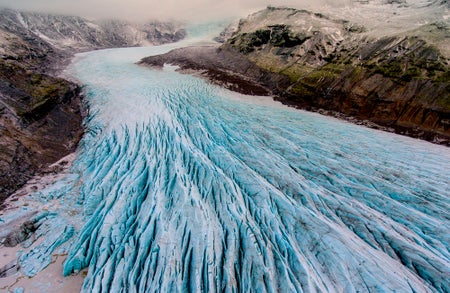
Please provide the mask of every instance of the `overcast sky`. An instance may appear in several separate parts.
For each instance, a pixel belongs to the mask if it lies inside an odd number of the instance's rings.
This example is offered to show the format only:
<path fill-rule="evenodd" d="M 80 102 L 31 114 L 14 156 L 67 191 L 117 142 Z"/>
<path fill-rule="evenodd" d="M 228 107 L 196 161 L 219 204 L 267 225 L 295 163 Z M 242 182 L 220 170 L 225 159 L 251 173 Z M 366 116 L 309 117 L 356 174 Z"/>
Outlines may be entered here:
<path fill-rule="evenodd" d="M 236 17 L 245 16 L 254 11 L 267 7 L 267 5 L 280 6 L 286 6 L 311 9 L 315 6 L 320 5 L 336 5 L 337 2 L 341 3 L 352 1 L 350 0 L 275 0 L 270 1 L 262 0 L 164 0 L 0 0 L 0 7 L 5 7 L 30 11 L 34 11 L 78 15 L 93 18 L 122 18 L 140 20 L 157 19 L 175 19 L 193 21 L 200 21 L 214 19 L 221 17 Z"/>

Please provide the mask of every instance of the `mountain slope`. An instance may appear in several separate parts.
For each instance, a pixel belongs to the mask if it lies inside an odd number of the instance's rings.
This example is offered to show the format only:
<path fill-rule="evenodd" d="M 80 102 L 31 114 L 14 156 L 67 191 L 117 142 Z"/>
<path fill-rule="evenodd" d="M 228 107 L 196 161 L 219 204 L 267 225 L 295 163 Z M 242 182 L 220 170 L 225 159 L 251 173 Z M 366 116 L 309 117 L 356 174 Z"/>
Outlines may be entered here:
<path fill-rule="evenodd" d="M 154 44 L 159 44 L 176 41 L 185 36 L 185 31 L 177 24 L 162 22 L 133 23 L 117 20 L 92 21 L 76 16 L 68 16 L 37 13 L 28 13 L 9 10 L 4 10 L 0 12 L 2 20 L 0 28 L 10 33 L 21 36 L 32 36 L 37 37 L 52 46 L 53 48 L 72 51 L 89 50 L 101 48 L 107 48 L 131 46 L 140 46 Z"/>
<path fill-rule="evenodd" d="M 0 10 L 0 202 L 29 179 L 33 174 L 71 152 L 75 149 L 82 132 L 82 112 L 79 86 L 64 79 L 54 77 L 75 52 L 105 48 L 158 44 L 175 41 L 184 37 L 185 33 L 177 24 L 154 22 L 139 24 L 133 24 L 121 21 L 108 21 L 96 22 L 73 16 L 63 16 L 21 12 L 10 10 Z"/>
<path fill-rule="evenodd" d="M 362 119 L 367 119 L 379 124 L 395 128 L 399 131 L 432 139 L 434 134 L 450 137 L 449 120 L 450 116 L 449 77 L 448 55 L 419 36 L 419 32 L 433 34 L 439 39 L 448 39 L 448 26 L 444 24 L 428 24 L 408 33 L 376 38 L 369 33 L 365 33 L 366 28 L 346 21 L 334 20 L 320 14 L 314 14 L 302 11 L 274 8 L 254 15 L 242 23 L 236 33 L 224 46 L 232 50 L 238 50 L 261 68 L 288 76 L 292 83 L 281 94 L 281 101 L 307 108 L 320 108 L 336 111 Z M 284 20 L 284 24 L 267 23 L 262 24 L 262 19 Z M 257 38 L 260 34 L 267 35 L 266 39 Z"/>
<path fill-rule="evenodd" d="M 334 111 L 384 126 L 388 130 L 441 143 L 448 144 L 450 136 L 450 86 L 449 61 L 450 53 L 444 48 L 450 39 L 448 20 L 443 19 L 438 22 L 413 25 L 409 31 L 398 28 L 394 34 L 392 29 L 384 36 L 380 36 L 379 30 L 350 21 L 298 9 L 269 7 L 240 21 L 238 28 L 218 50 L 210 50 L 210 59 L 222 59 L 225 50 L 230 55 L 243 57 L 274 78 L 262 80 L 256 75 L 246 74 L 246 78 L 267 87 L 283 103 L 307 109 Z M 184 68 L 189 68 L 189 62 L 177 57 L 183 55 L 181 51 L 163 56 L 146 58 L 143 62 L 154 66 L 166 62 L 180 65 Z M 190 61 L 201 63 L 204 53 L 195 54 L 191 48 Z M 233 72 L 238 73 L 242 71 L 238 63 L 234 68 L 222 67 L 223 72 Z"/>

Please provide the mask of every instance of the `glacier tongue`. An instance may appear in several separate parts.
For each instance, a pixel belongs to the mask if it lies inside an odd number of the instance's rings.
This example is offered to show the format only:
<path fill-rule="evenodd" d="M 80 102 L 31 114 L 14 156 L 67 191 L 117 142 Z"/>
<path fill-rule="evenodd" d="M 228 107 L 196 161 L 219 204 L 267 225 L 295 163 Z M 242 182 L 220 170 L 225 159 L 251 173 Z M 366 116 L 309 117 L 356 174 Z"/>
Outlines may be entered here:
<path fill-rule="evenodd" d="M 138 67 L 116 57 L 133 53 L 143 49 L 128 49 L 120 52 L 114 50 L 91 53 L 75 64 L 76 74 L 87 86 L 94 115 L 90 123 L 94 132 L 87 136 L 78 163 L 82 171 L 80 193 L 87 221 L 72 245 L 64 269 L 65 275 L 90 267 L 83 289 L 87 292 L 176 292 L 201 291 L 254 292 L 393 291 L 449 291 L 449 214 L 448 187 L 450 154 L 446 148 L 368 129 L 312 114 L 272 105 L 226 98 L 219 90 L 198 79 L 168 70 L 154 71 Z"/>
<path fill-rule="evenodd" d="M 63 204 L 52 212 L 49 222 L 59 217 L 66 229 L 60 229 L 60 240 L 47 236 L 41 255 L 25 254 L 22 263 L 38 262 L 76 233 L 62 248 L 69 253 L 63 269 L 66 275 L 89 268 L 83 287 L 83 292 L 362 292 L 445 292 L 450 290 L 449 211 L 450 151 L 445 147 L 360 127 L 340 121 L 223 91 L 195 77 L 179 74 L 171 68 L 160 71 L 140 67 L 132 63 L 147 55 L 161 53 L 176 45 L 158 47 L 105 50 L 80 55 L 69 71 L 86 86 L 91 115 L 86 123 L 88 129 L 73 171 L 76 175 L 56 192 L 47 192 L 48 200 L 59 196 Z M 66 210 L 78 210 L 76 221 L 67 216 Z M 39 266 L 27 265 L 33 273 Z"/>

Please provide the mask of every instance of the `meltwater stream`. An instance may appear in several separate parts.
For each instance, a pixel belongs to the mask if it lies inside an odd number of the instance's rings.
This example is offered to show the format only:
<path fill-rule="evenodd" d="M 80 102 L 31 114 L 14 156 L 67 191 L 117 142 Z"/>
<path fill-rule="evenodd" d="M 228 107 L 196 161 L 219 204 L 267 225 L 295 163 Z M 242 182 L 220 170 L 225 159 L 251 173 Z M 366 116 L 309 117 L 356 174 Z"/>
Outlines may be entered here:
<path fill-rule="evenodd" d="M 334 119 L 285 107 L 264 98 L 242 96 L 221 89 L 193 76 L 178 74 L 170 65 L 161 71 L 134 65 L 141 57 L 164 52 L 176 45 L 158 47 L 103 50 L 80 55 L 68 71 L 84 85 L 90 109 L 86 133 L 71 175 L 51 189 L 38 194 L 44 201 L 58 198 L 60 204 L 53 210 L 40 215 L 59 226 L 43 237 L 44 247 L 22 256 L 22 269 L 32 275 L 43 261 L 45 255 L 61 249 L 68 252 L 63 273 L 68 274 L 89 268 L 82 291 L 90 292 L 450 292 L 450 286 L 450 151 L 446 147 L 364 128 Z"/>

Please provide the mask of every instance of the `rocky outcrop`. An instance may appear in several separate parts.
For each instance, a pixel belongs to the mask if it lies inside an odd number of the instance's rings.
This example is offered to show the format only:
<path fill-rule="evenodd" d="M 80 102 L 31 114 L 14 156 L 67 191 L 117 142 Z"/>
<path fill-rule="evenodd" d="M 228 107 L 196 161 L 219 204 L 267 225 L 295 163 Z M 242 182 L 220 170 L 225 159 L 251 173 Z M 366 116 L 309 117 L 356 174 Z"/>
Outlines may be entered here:
<path fill-rule="evenodd" d="M 83 133 L 82 124 L 83 112 L 79 86 L 61 78 L 54 77 L 75 52 L 104 48 L 158 44 L 175 41 L 184 37 L 185 33 L 177 24 L 154 22 L 142 24 L 133 24 L 122 21 L 108 21 L 96 22 L 77 17 L 18 12 L 11 10 L 0 10 L 0 205 L 8 195 L 20 187 L 37 172 L 66 155 L 74 151 Z"/>
<path fill-rule="evenodd" d="M 302 10 L 269 7 L 265 10 L 254 14 L 241 21 L 235 33 L 218 49 L 209 49 L 209 54 L 197 53 L 192 49 L 169 54 L 143 59 L 144 63 L 153 64 L 172 63 L 180 66 L 184 69 L 209 69 L 201 63 L 213 64 L 214 70 L 241 75 L 255 84 L 259 84 L 275 95 L 277 99 L 286 104 L 305 109 L 331 113 L 340 113 L 360 121 L 369 121 L 368 125 L 443 144 L 450 145 L 450 81 L 448 52 L 437 48 L 429 39 L 437 38 L 442 45 L 442 39 L 449 39 L 449 26 L 445 23 L 429 24 L 407 33 L 381 37 L 374 37 L 366 27 L 343 20 L 337 20 L 318 13 L 313 13 Z M 184 55 L 193 57 L 188 60 L 179 57 Z M 212 74 L 207 74 L 211 78 L 219 77 Z M 245 68 L 257 68 L 249 72 Z M 230 62 L 223 59 L 238 60 Z M 227 86 L 231 89 L 236 86 Z"/>
<path fill-rule="evenodd" d="M 13 191 L 22 185 L 39 169 L 56 161 L 63 156 L 74 151 L 82 134 L 82 119 L 80 95 L 80 89 L 77 85 L 63 79 L 53 77 L 25 69 L 12 63 L 0 59 L 0 202 Z"/>

